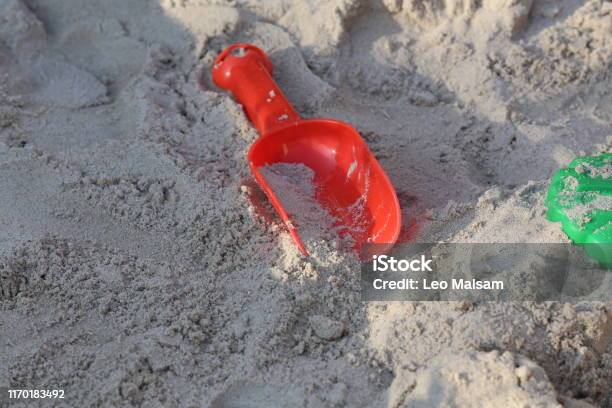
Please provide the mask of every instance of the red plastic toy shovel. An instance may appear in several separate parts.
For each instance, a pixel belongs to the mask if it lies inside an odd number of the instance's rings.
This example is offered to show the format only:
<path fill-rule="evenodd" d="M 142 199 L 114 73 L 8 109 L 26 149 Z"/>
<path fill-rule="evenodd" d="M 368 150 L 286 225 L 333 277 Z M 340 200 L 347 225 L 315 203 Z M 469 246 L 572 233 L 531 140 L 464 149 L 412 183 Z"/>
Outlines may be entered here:
<path fill-rule="evenodd" d="M 248 159 L 253 175 L 281 217 L 301 252 L 307 255 L 307 250 L 298 233 L 299 226 L 291 222 L 291 215 L 286 212 L 277 196 L 259 170 L 263 166 L 279 163 L 300 163 L 313 170 L 317 189 L 316 200 L 340 221 L 339 231 L 341 235 L 349 234 L 355 242 L 355 249 L 359 252 L 364 244 L 372 243 L 390 247 L 397 239 L 401 225 L 400 206 L 394 189 L 386 174 L 355 129 L 344 123 L 328 119 L 304 120 L 296 113 L 272 78 L 272 65 L 268 57 L 261 49 L 249 44 L 235 44 L 225 49 L 216 59 L 212 75 L 214 83 L 221 88 L 229 90 L 244 108 L 248 117 L 262 136 L 249 148 Z"/>

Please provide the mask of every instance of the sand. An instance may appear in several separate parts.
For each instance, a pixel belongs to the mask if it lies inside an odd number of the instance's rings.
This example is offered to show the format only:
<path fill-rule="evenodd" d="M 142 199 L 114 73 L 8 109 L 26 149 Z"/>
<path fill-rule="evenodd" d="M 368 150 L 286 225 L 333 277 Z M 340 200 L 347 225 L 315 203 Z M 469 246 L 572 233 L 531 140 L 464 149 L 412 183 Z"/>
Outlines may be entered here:
<path fill-rule="evenodd" d="M 612 2 L 597 0 L 430 1 L 416 0 L 259 1 L 115 0 L 100 2 L 21 0 L 1 0 L 0 13 L 0 387 L 66 389 L 65 406 L 264 407 L 438 407 L 525 406 L 606 407 L 612 405 L 612 305 L 599 302 L 561 303 L 361 302 L 357 260 L 342 248 L 325 250 L 318 257 L 303 258 L 275 217 L 264 217 L 253 199 L 260 195 L 250 176 L 245 154 L 257 135 L 233 98 L 213 87 L 208 73 L 218 52 L 231 43 L 248 40 L 270 53 L 278 83 L 303 117 L 331 117 L 349 122 L 359 130 L 397 188 L 409 236 L 418 241 L 471 242 L 568 242 L 559 225 L 545 220 L 543 203 L 549 177 L 576 156 L 612 150 Z"/>
<path fill-rule="evenodd" d="M 262 166 L 259 170 L 287 213 L 292 227 L 296 229 L 309 254 L 316 256 L 317 248 L 323 246 L 340 247 L 340 238 L 336 227 L 339 221 L 322 205 L 317 200 L 317 189 L 322 188 L 314 182 L 314 171 L 303 164 L 277 163 L 273 165 Z"/>

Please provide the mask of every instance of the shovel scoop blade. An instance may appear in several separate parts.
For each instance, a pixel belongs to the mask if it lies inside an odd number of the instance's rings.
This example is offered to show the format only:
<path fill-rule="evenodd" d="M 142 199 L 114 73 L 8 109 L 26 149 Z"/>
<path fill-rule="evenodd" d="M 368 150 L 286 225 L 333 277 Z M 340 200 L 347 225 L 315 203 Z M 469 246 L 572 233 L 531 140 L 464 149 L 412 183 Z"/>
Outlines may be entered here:
<path fill-rule="evenodd" d="M 350 126 L 341 122 L 330 120 L 304 120 L 263 137 L 256 141 L 250 150 L 248 156 L 251 169 L 256 179 L 285 223 L 297 245 L 303 253 L 308 253 L 299 235 L 299 226 L 294 223 L 276 194 L 260 171 L 265 166 L 280 163 L 302 164 L 314 171 L 315 198 L 337 221 L 337 230 L 341 236 L 349 235 L 356 251 L 361 252 L 364 244 L 392 245 L 398 237 L 401 225 L 400 207 L 393 187 L 384 171 L 357 132 Z"/>

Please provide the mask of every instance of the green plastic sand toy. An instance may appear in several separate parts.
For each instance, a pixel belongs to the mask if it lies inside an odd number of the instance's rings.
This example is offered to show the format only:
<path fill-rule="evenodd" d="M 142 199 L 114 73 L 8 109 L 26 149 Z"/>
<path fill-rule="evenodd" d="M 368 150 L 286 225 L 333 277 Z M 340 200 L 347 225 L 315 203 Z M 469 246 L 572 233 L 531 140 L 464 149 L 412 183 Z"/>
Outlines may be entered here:
<path fill-rule="evenodd" d="M 553 177 L 545 203 L 548 208 L 547 217 L 550 221 L 560 221 L 564 231 L 573 242 L 579 245 L 583 245 L 588 255 L 595 259 L 608 269 L 612 268 L 612 153 L 604 153 L 598 156 L 587 156 L 577 158 L 570 163 L 567 169 L 561 169 Z"/>

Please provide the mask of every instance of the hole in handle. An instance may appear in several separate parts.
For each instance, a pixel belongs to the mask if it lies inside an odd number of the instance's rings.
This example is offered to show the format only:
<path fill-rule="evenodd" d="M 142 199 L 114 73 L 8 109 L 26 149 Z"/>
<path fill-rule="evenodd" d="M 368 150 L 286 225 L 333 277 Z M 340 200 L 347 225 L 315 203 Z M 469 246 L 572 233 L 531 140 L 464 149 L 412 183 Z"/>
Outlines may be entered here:
<path fill-rule="evenodd" d="M 247 53 L 247 49 L 243 47 L 237 47 L 230 50 L 230 54 L 233 56 L 241 58 L 245 56 Z"/>

